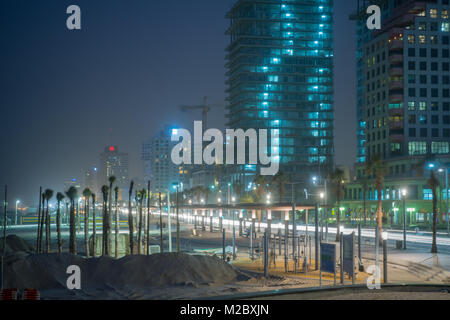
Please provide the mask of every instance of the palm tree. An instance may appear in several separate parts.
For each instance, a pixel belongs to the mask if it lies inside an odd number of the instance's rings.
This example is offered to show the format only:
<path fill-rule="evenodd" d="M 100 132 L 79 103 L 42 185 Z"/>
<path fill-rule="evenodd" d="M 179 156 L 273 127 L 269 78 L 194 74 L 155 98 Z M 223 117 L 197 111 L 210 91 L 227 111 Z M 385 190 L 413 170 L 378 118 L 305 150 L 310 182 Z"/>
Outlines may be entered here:
<path fill-rule="evenodd" d="M 340 219 L 341 215 L 340 208 L 341 201 L 343 197 L 344 193 L 344 173 L 342 169 L 336 168 L 334 172 L 332 173 L 331 177 L 333 192 L 337 202 L 337 212 L 336 214 L 337 218 L 336 223 L 337 221 L 337 228 L 336 241 L 339 241 L 340 237 Z"/>
<path fill-rule="evenodd" d="M 111 237 L 112 217 L 112 201 L 113 185 L 116 180 L 116 176 L 112 176 L 110 177 L 109 178 L 109 191 L 110 189 L 109 198 L 109 202 L 107 218 L 106 225 L 107 225 L 106 236 L 106 243 L 108 255 L 112 254 L 111 253 L 112 237 Z"/>
<path fill-rule="evenodd" d="M 103 218 L 102 239 L 102 255 L 109 255 L 107 243 L 107 231 L 108 207 L 107 209 L 108 199 L 109 187 L 105 185 L 103 185 L 101 189 L 103 198 Z"/>
<path fill-rule="evenodd" d="M 367 171 L 369 175 L 373 176 L 375 180 L 374 182 L 374 186 L 377 191 L 377 211 L 376 216 L 377 218 L 378 232 L 380 244 L 382 244 L 382 236 L 381 238 L 382 230 L 382 220 L 383 216 L 382 205 L 382 197 L 383 199 L 382 193 L 384 186 L 384 178 L 386 174 L 386 167 L 385 162 L 381 159 L 379 155 L 376 155 L 367 165 Z"/>
<path fill-rule="evenodd" d="M 84 237 L 85 245 L 86 257 L 90 257 L 89 248 L 89 203 L 92 192 L 89 188 L 85 188 L 87 189 L 84 189 L 83 194 L 85 201 L 85 207 L 84 226 Z"/>
<path fill-rule="evenodd" d="M 282 200 L 286 192 L 285 185 L 285 184 L 288 180 L 287 176 L 282 172 L 278 172 L 273 178 L 272 181 L 272 186 L 273 190 L 277 192 L 279 201 L 279 203 L 282 203 Z"/>
<path fill-rule="evenodd" d="M 132 256 L 134 253 L 134 239 L 133 232 L 134 228 L 133 224 L 132 205 L 132 201 L 131 199 L 133 191 L 134 183 L 134 181 L 131 181 L 130 184 L 129 192 L 128 211 L 128 217 L 129 233 L 130 253 Z"/>
<path fill-rule="evenodd" d="M 46 189 L 45 192 L 44 192 L 47 204 L 46 211 L 46 253 L 48 253 L 50 252 L 51 242 L 51 235 L 50 226 L 51 222 L 50 219 L 49 204 L 49 200 L 53 197 L 54 191 L 50 189 Z"/>
<path fill-rule="evenodd" d="M 142 229 L 143 223 L 142 225 L 143 220 L 142 209 L 143 201 L 146 191 L 145 189 L 136 192 L 136 197 L 137 203 L 139 206 L 139 212 L 138 231 L 137 241 L 138 245 L 138 255 L 142 255 Z"/>
<path fill-rule="evenodd" d="M 39 253 L 40 253 L 40 249 L 39 251 L 40 245 L 40 228 L 41 214 L 41 210 L 42 192 L 42 187 L 40 187 L 39 198 L 38 216 L 38 222 L 37 237 L 36 252 Z"/>
<path fill-rule="evenodd" d="M 146 238 L 145 242 L 146 254 L 149 255 L 149 248 L 150 230 L 150 217 L 151 219 L 150 212 L 150 208 L 151 194 L 150 181 L 148 181 L 147 194 L 147 214 L 146 233 Z"/>
<path fill-rule="evenodd" d="M 118 203 L 119 187 L 116 186 L 114 189 L 115 211 L 115 257 L 117 260 L 118 256 L 119 236 L 119 222 L 118 207 Z"/>
<path fill-rule="evenodd" d="M 76 245 L 76 239 L 75 218 L 75 199 L 77 195 L 77 189 L 74 187 L 70 187 L 66 194 L 70 201 L 70 231 L 69 248 L 69 252 L 73 254 L 77 254 Z"/>
<path fill-rule="evenodd" d="M 44 191 L 41 195 L 42 202 L 41 215 L 40 223 L 39 238 L 39 246 L 38 250 L 40 254 L 41 253 L 43 252 L 43 232 L 46 219 L 45 214 L 45 204 L 46 196 Z"/>
<path fill-rule="evenodd" d="M 62 248 L 61 229 L 61 203 L 64 198 L 64 195 L 60 192 L 58 192 L 56 196 L 57 202 L 57 214 L 56 218 L 57 230 L 57 237 L 58 249 L 58 253 L 60 253 L 62 252 Z"/>
<path fill-rule="evenodd" d="M 92 228 L 93 230 L 93 237 L 92 235 L 93 241 L 93 247 L 92 256 L 95 257 L 96 255 L 96 206 L 95 208 L 96 202 L 96 195 L 93 193 L 91 193 L 92 202 L 93 218 Z"/>
<path fill-rule="evenodd" d="M 439 181 L 436 177 L 434 171 L 432 171 L 431 174 L 429 181 L 428 179 L 428 184 L 432 191 L 433 201 L 432 199 L 433 211 L 432 233 L 433 240 L 432 238 L 432 246 L 431 253 L 438 253 L 436 238 L 436 231 L 438 215 L 437 214 L 437 189 L 438 189 L 440 185 Z"/>

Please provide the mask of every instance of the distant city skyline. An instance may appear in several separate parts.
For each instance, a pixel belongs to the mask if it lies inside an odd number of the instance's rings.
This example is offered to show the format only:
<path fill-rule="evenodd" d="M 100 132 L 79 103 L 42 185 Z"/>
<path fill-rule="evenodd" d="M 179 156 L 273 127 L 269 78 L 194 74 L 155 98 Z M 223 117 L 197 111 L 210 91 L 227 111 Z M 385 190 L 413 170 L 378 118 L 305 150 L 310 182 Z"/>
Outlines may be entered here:
<path fill-rule="evenodd" d="M 178 110 L 179 105 L 200 104 L 204 95 L 213 103 L 225 104 L 225 49 L 229 42 L 225 32 L 229 24 L 225 15 L 235 1 L 198 1 L 193 3 L 171 0 L 162 2 L 134 1 L 132 5 L 124 1 L 111 1 L 106 7 L 94 2 L 82 0 L 76 2 L 83 10 L 83 30 L 69 33 L 65 25 L 67 1 L 61 1 L 54 5 L 6 0 L 0 4 L 0 16 L 3 26 L 0 31 L 3 50 L 0 54 L 1 82 L 4 94 L 0 97 L 3 118 L 8 120 L 0 127 L 0 140 L 2 148 L 0 184 L 9 184 L 10 199 L 20 198 L 32 206 L 38 199 L 39 186 L 64 192 L 64 182 L 76 178 L 83 181 L 84 172 L 97 163 L 99 151 L 106 145 L 116 145 L 122 150 L 130 154 L 130 177 L 143 177 L 140 153 L 141 143 L 158 132 L 163 122 L 187 128 L 192 127 L 194 120 L 200 120 L 201 112 L 184 114 Z M 346 72 L 355 69 L 354 51 L 354 23 L 347 20 L 354 7 L 354 3 L 336 2 L 335 10 L 336 120 L 336 164 L 353 165 L 355 148 L 354 72 Z M 210 112 L 209 127 L 225 128 L 224 111 L 216 108 Z"/>

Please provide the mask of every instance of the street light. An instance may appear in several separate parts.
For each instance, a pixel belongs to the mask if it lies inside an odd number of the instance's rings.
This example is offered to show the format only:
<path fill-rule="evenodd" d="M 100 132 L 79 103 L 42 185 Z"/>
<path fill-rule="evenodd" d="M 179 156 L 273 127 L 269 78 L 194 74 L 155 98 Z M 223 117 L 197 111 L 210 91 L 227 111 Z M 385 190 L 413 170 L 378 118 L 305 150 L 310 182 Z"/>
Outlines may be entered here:
<path fill-rule="evenodd" d="M 235 210 L 233 207 L 232 212 L 232 224 L 233 222 L 232 229 L 233 234 L 232 238 L 233 256 L 233 260 L 237 259 L 236 258 L 236 254 L 235 235 Z M 233 205 L 234 206 L 236 199 L 235 197 L 232 197 L 232 201 Z"/>
<path fill-rule="evenodd" d="M 407 189 L 402 189 L 403 203 L 403 249 L 406 250 L 406 203 Z"/>
<path fill-rule="evenodd" d="M 17 225 L 17 218 L 18 212 L 17 214 L 18 209 L 18 205 L 20 202 L 20 200 L 16 200 L 15 211 L 15 225 Z"/>
<path fill-rule="evenodd" d="M 176 239 L 177 253 L 180 253 L 180 232 L 179 213 L 179 185 L 178 183 L 174 183 L 172 184 L 173 188 L 176 188 L 176 232 L 177 236 Z M 170 211 L 169 214 L 170 216 Z"/>

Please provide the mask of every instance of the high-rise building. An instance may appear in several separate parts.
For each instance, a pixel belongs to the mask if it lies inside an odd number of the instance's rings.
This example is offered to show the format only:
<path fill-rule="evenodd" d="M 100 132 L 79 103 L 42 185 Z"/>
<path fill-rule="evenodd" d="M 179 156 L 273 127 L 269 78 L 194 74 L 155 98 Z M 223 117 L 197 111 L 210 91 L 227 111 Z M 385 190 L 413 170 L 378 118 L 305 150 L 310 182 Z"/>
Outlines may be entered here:
<path fill-rule="evenodd" d="M 100 188 L 98 185 L 99 180 L 98 177 L 98 169 L 95 165 L 93 167 L 85 171 L 84 176 L 84 188 L 88 188 L 94 193 L 98 195 L 100 194 Z"/>
<path fill-rule="evenodd" d="M 306 182 L 314 175 L 326 176 L 327 172 L 332 169 L 334 160 L 334 139 L 333 70 L 333 0 L 294 0 L 290 1 L 274 0 L 238 0 L 227 14 L 231 24 L 227 32 L 232 42 L 227 48 L 228 124 L 230 128 L 278 130 L 279 141 L 271 140 L 273 149 L 274 143 L 279 144 L 279 153 L 280 171 L 289 176 L 292 181 Z M 259 171 L 257 166 L 243 166 L 236 169 L 236 174 L 244 177 L 243 185 L 247 185 Z"/>
<path fill-rule="evenodd" d="M 394 8 L 383 22 L 382 29 L 371 33 L 360 45 L 361 57 L 359 61 L 358 78 L 360 83 L 358 105 L 360 119 L 357 120 L 364 126 L 364 135 L 359 145 L 365 147 L 364 156 L 357 160 L 370 158 L 377 154 L 384 159 L 390 159 L 398 157 L 422 155 L 440 155 L 449 153 L 448 111 L 449 107 L 449 59 L 448 4 L 442 6 L 439 1 L 404 1 L 401 5 Z M 392 5 L 398 2 L 390 1 Z"/>
<path fill-rule="evenodd" d="M 104 151 L 100 155 L 100 162 L 98 178 L 98 186 L 109 185 L 108 179 L 112 176 L 116 177 L 115 185 L 122 189 L 122 190 L 128 188 L 129 178 L 129 168 L 128 153 L 119 152 L 118 146 L 106 146 Z"/>
<path fill-rule="evenodd" d="M 358 163 L 363 163 L 373 155 L 378 154 L 387 159 L 409 156 L 448 154 L 449 133 L 448 129 L 449 91 L 448 61 L 449 57 L 448 0 L 438 1 L 389 1 L 382 1 L 383 14 L 382 29 L 374 31 L 368 30 L 365 19 L 359 19 L 357 23 L 357 31 L 358 49 L 357 53 L 358 113 Z M 363 3 L 359 10 L 364 14 L 367 3 Z M 365 14 L 353 15 L 353 18 L 361 18 Z"/>
<path fill-rule="evenodd" d="M 175 130 L 167 125 L 159 133 L 142 144 L 142 151 L 141 158 L 144 162 L 144 178 L 151 181 L 151 192 L 157 192 L 166 193 L 172 183 L 179 182 L 186 184 L 186 178 L 189 173 L 189 171 L 184 165 L 178 166 L 173 163 L 171 159 L 171 152 L 176 143 L 171 141 L 172 131 Z"/>
<path fill-rule="evenodd" d="M 439 180 L 440 186 L 438 193 L 439 199 L 447 199 L 445 172 L 450 168 L 450 61 L 449 57 L 450 43 L 449 0 L 430 0 L 426 1 L 404 0 L 387 0 L 376 2 L 382 7 L 382 24 L 380 30 L 369 30 L 366 25 L 366 10 L 370 1 L 359 1 L 358 12 L 351 17 L 357 20 L 357 31 L 358 49 L 357 53 L 358 105 L 358 155 L 356 169 L 358 181 L 347 186 L 345 199 L 358 202 L 359 210 L 365 201 L 383 200 L 383 213 L 391 212 L 390 217 L 397 222 L 402 221 L 393 201 L 402 199 L 402 190 L 406 191 L 408 200 L 415 203 L 408 209 L 411 216 L 407 222 L 429 221 L 431 213 L 431 189 L 428 184 L 429 175 L 434 171 Z M 383 160 L 386 168 L 383 190 L 379 195 L 370 178 L 367 186 L 366 164 L 377 156 Z M 440 212 L 444 212 L 448 209 L 440 201 Z"/>

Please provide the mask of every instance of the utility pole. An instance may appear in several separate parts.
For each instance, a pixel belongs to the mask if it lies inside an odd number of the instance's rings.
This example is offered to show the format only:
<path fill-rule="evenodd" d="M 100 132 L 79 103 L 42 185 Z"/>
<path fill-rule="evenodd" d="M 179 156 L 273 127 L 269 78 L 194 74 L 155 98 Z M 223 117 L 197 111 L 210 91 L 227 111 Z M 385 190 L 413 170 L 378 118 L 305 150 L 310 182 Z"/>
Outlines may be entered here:
<path fill-rule="evenodd" d="M 319 227 L 318 223 L 319 211 L 319 206 L 317 202 L 316 201 L 315 210 L 315 270 L 318 270 L 319 268 L 319 247 L 320 243 L 319 238 Z"/>
<path fill-rule="evenodd" d="M 404 189 L 402 190 L 403 202 L 403 249 L 405 250 L 407 249 L 406 242 L 406 199 L 407 193 L 406 189 Z"/>
<path fill-rule="evenodd" d="M 168 234 L 169 248 L 169 252 L 172 252 L 172 242 L 171 225 L 171 213 L 170 196 L 170 186 L 167 194 L 168 212 Z"/>
<path fill-rule="evenodd" d="M 162 211 L 162 207 L 161 192 L 159 192 L 159 200 L 160 218 L 160 252 L 163 253 L 164 253 L 163 233 L 163 228 Z"/>
<path fill-rule="evenodd" d="M 176 221 L 177 219 L 176 226 L 176 233 L 177 239 L 176 241 L 177 253 L 180 253 L 180 232 L 179 213 L 179 185 L 177 182 L 176 187 Z"/>

